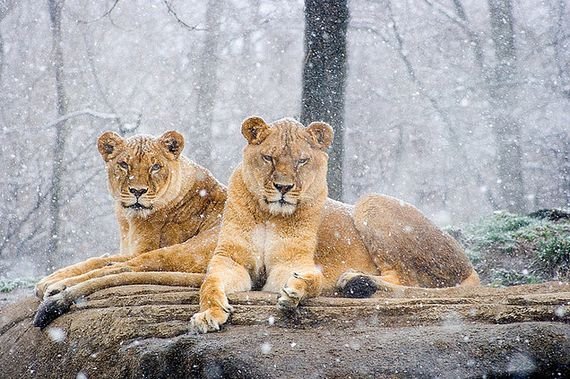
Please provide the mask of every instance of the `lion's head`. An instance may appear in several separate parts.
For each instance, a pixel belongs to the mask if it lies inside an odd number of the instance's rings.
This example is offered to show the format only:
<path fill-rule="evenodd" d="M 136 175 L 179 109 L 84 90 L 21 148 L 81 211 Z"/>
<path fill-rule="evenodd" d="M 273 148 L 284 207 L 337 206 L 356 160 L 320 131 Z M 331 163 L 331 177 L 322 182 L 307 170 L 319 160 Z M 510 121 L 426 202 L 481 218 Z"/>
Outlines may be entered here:
<path fill-rule="evenodd" d="M 256 198 L 263 209 L 275 215 L 292 215 L 301 203 L 309 204 L 315 199 L 323 195 L 326 199 L 327 189 L 326 177 L 328 158 L 326 151 L 333 139 L 333 131 L 329 124 L 322 122 L 313 122 L 306 128 L 301 124 L 293 119 L 287 118 L 276 121 L 268 125 L 261 117 L 249 117 L 242 123 L 242 133 L 248 142 L 244 150 L 242 171 L 244 181 L 248 189 Z"/>
<path fill-rule="evenodd" d="M 142 135 L 124 138 L 113 132 L 107 131 L 98 138 L 98 148 L 100 153 L 105 161 L 108 175 L 108 186 L 113 197 L 126 211 L 127 215 L 145 217 L 173 199 L 178 193 L 181 185 L 180 170 L 180 155 L 184 146 L 184 137 L 176 131 L 168 131 L 158 138 Z"/>

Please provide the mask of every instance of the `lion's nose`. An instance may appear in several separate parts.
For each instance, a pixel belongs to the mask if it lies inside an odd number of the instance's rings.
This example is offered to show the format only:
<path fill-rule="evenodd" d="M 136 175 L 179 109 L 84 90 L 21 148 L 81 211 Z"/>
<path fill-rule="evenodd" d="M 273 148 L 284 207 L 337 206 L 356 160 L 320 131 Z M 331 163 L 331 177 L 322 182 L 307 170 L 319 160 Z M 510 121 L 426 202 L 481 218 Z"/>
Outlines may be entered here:
<path fill-rule="evenodd" d="M 293 185 L 289 185 L 281 184 L 274 183 L 274 187 L 283 195 L 290 191 L 293 187 Z"/>
<path fill-rule="evenodd" d="M 149 190 L 146 188 L 137 188 L 129 187 L 129 192 L 133 194 L 136 198 L 138 198 L 147 192 Z"/>

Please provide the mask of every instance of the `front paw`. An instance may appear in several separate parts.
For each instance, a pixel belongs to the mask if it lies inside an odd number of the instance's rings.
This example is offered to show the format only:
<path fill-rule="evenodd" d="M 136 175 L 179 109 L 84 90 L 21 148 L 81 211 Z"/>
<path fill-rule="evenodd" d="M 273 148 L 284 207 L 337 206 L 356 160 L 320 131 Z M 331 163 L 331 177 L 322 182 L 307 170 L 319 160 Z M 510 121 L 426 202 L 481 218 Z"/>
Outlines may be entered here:
<path fill-rule="evenodd" d="M 40 282 L 41 283 L 36 284 L 35 289 L 35 296 L 38 298 L 43 300 L 44 298 L 45 291 L 46 285 Z"/>
<path fill-rule="evenodd" d="M 43 299 L 48 296 L 46 295 L 48 287 L 57 282 L 53 280 L 48 277 L 46 277 L 41 280 L 35 285 L 35 294 L 38 298 L 43 300 Z"/>
<path fill-rule="evenodd" d="M 288 287 L 284 287 L 280 292 L 280 296 L 277 301 L 277 305 L 281 310 L 288 311 L 296 309 L 301 299 L 301 295 L 296 291 L 292 288 Z"/>
<path fill-rule="evenodd" d="M 209 308 L 207 310 L 194 314 L 191 320 L 191 329 L 198 333 L 205 333 L 215 331 L 219 331 L 221 326 L 228 320 L 229 316 L 234 309 L 229 305 L 224 308 L 215 307 Z"/>
<path fill-rule="evenodd" d="M 47 286 L 44 291 L 43 299 L 45 300 L 46 299 L 64 291 L 67 287 L 66 285 L 61 282 L 57 282 Z"/>

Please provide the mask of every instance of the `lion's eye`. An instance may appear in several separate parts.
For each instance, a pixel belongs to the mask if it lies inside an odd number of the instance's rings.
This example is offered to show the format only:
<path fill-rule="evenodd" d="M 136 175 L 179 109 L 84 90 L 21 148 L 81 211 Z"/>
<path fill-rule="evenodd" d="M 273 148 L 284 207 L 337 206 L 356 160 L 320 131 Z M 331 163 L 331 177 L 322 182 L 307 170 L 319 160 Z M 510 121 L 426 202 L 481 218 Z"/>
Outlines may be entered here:
<path fill-rule="evenodd" d="M 265 160 L 267 162 L 271 163 L 273 162 L 273 158 L 271 156 L 267 155 L 262 155 L 263 160 Z"/>
<path fill-rule="evenodd" d="M 120 161 L 118 164 L 120 167 L 121 168 L 125 170 L 128 170 L 129 166 L 128 165 L 125 161 Z"/>
<path fill-rule="evenodd" d="M 163 167 L 160 164 L 156 163 L 151 166 L 151 171 L 153 172 L 157 172 Z"/>
<path fill-rule="evenodd" d="M 308 164 L 309 158 L 302 158 L 304 159 L 299 159 L 298 162 L 298 166 L 302 166 L 306 164 L 307 162 Z"/>

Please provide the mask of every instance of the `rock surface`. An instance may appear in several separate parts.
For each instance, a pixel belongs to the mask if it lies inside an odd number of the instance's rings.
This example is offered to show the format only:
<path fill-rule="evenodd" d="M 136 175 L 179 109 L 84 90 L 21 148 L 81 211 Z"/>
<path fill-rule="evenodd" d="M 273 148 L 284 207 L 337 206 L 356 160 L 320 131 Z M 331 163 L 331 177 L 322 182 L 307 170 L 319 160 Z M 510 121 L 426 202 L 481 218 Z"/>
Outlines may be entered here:
<path fill-rule="evenodd" d="M 416 290 L 393 294 L 381 293 L 370 299 L 317 298 L 307 302 L 297 315 L 287 317 L 279 313 L 275 306 L 277 294 L 250 292 L 229 296 L 235 310 L 230 322 L 221 332 L 196 336 L 188 331 L 190 317 L 197 311 L 197 290 L 187 288 L 155 286 L 124 286 L 97 292 L 78 304 L 43 330 L 33 327 L 32 321 L 38 302 L 33 296 L 0 309 L 0 378 L 185 378 L 194 377 L 217 378 L 286 378 L 439 377 L 443 378 L 486 377 L 567 377 L 570 370 L 570 285 L 561 282 L 496 289 L 484 287 L 472 290 L 449 289 L 443 292 Z"/>

